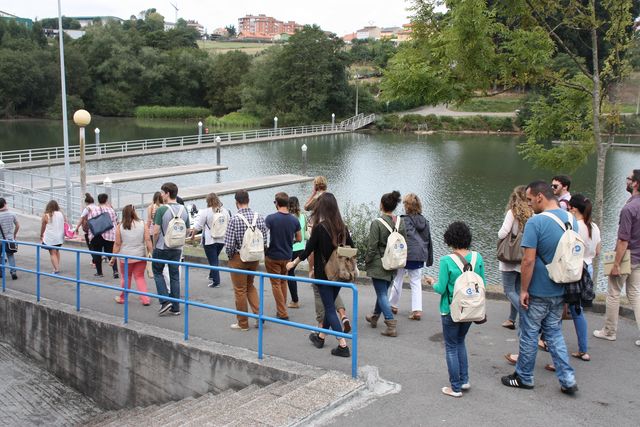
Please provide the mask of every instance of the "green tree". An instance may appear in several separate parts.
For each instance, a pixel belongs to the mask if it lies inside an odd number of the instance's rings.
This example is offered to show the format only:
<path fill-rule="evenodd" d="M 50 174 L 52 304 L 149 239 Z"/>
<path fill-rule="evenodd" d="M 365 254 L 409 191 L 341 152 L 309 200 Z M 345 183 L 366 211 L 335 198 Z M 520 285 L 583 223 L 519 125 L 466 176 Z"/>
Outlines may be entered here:
<path fill-rule="evenodd" d="M 68 29 L 77 30 L 81 29 L 80 22 L 70 17 L 62 16 L 62 25 L 63 29 Z M 38 21 L 43 28 L 48 29 L 58 29 L 58 17 L 54 18 L 45 18 L 39 21 Z"/>
<path fill-rule="evenodd" d="M 329 36 L 317 26 L 306 26 L 300 31 L 296 32 L 282 48 L 273 48 L 268 51 L 269 58 L 264 61 L 257 61 L 254 65 L 254 71 L 249 74 L 245 87 L 251 87 L 243 92 L 243 109 L 264 119 L 275 115 L 281 119 L 280 123 L 307 123 L 325 120 L 333 113 L 339 116 L 345 114 L 350 107 L 352 89 L 348 86 L 348 76 L 346 68 L 348 61 L 344 52 L 342 40 L 333 35 Z"/>
<path fill-rule="evenodd" d="M 237 31 L 235 26 L 233 25 L 229 25 L 225 27 L 225 28 L 230 38 L 237 36 Z"/>
<path fill-rule="evenodd" d="M 489 93 L 496 84 L 505 89 L 532 83 L 548 87 L 548 96 L 542 98 L 532 107 L 532 118 L 525 124 L 528 140 L 522 151 L 524 156 L 538 165 L 560 170 L 575 169 L 586 160 L 589 153 L 596 149 L 597 155 L 596 202 L 596 220 L 601 223 L 605 160 L 609 143 L 601 142 L 601 110 L 603 106 L 614 114 L 609 115 L 612 125 L 617 124 L 616 107 L 607 105 L 607 96 L 613 86 L 628 70 L 625 58 L 631 32 L 631 0 L 563 0 L 504 0 L 489 2 L 482 0 L 453 0 L 447 2 L 448 10 L 445 14 L 436 14 L 433 4 L 426 0 L 414 0 L 414 27 L 415 41 L 405 47 L 391 60 L 382 86 L 387 98 L 408 98 L 428 104 L 465 100 L 470 97 Z M 561 147 L 547 148 L 542 145 L 551 139 L 564 139 L 572 142 Z M 561 66 L 569 57 L 573 63 L 571 67 Z"/>
<path fill-rule="evenodd" d="M 215 56 L 207 71 L 206 80 L 207 93 L 206 97 L 215 115 L 221 116 L 240 109 L 242 105 L 241 94 L 241 86 L 242 80 L 249 70 L 251 64 L 251 60 L 250 56 L 243 52 L 234 50 L 226 53 Z"/>

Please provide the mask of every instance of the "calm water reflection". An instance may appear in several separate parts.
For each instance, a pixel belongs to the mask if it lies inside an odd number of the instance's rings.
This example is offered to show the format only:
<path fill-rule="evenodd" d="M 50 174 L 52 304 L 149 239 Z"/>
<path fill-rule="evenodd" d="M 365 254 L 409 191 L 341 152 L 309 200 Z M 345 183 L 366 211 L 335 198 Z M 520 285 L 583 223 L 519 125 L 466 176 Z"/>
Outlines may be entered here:
<path fill-rule="evenodd" d="M 357 204 L 374 202 L 377 207 L 382 193 L 397 189 L 402 193 L 415 192 L 423 199 L 425 214 L 432 224 L 437 259 L 449 252 L 442 241 L 442 235 L 448 224 L 456 219 L 468 222 L 474 235 L 474 248 L 482 253 L 487 262 L 487 274 L 490 284 L 499 282 L 495 250 L 498 230 L 502 221 L 508 195 L 515 185 L 527 183 L 535 179 L 549 179 L 553 173 L 543 170 L 536 170 L 516 153 L 521 137 L 474 135 L 353 134 L 238 146 L 222 149 L 222 163 L 230 167 L 228 171 L 176 177 L 172 179 L 181 187 L 283 173 L 302 173 L 304 168 L 300 147 L 305 143 L 308 147 L 307 175 L 326 175 L 331 189 L 343 206 L 348 202 Z M 640 166 L 640 151 L 632 149 L 614 149 L 608 155 L 605 194 L 606 209 L 603 230 L 603 249 L 613 248 L 619 210 L 628 196 L 625 192 L 625 177 L 632 168 Z M 103 173 L 181 164 L 215 162 L 215 149 L 89 163 L 88 174 Z M 268 213 L 273 210 L 273 193 L 281 190 L 297 196 L 304 202 L 310 193 L 310 184 L 298 184 L 281 188 L 251 192 L 252 205 L 260 212 Z M 592 198 L 595 187 L 595 160 L 591 160 L 573 175 L 572 192 L 581 192 Z M 123 188 L 148 192 L 157 189 L 166 179 L 151 179 L 121 184 Z M 62 175 L 62 167 L 40 170 L 41 173 Z M 234 207 L 232 196 L 222 198 L 226 206 Z M 436 274 L 436 268 L 432 267 L 426 273 Z M 204 206 L 204 201 L 197 201 L 198 206 Z"/>

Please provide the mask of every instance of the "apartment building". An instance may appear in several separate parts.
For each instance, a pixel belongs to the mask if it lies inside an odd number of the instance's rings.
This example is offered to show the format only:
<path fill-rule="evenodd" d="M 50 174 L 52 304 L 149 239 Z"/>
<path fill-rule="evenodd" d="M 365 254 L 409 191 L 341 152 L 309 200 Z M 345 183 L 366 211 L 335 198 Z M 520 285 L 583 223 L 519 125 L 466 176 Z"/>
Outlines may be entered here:
<path fill-rule="evenodd" d="M 288 34 L 294 34 L 296 30 L 301 30 L 303 26 L 293 21 L 284 22 L 263 14 L 258 15 L 247 15 L 244 17 L 238 19 L 238 38 L 266 39 L 271 40 L 277 35 Z"/>

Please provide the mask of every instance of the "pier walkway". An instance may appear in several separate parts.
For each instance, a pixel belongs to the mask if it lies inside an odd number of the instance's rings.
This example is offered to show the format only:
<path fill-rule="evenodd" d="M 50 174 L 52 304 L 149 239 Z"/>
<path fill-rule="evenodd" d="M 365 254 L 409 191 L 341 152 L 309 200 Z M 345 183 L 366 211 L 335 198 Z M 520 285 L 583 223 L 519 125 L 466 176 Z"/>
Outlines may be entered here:
<path fill-rule="evenodd" d="M 148 139 L 142 140 L 121 141 L 87 145 L 85 149 L 87 162 L 138 156 L 217 148 L 236 145 L 317 136 L 331 135 L 352 132 L 375 122 L 375 114 L 367 115 L 360 114 L 339 123 L 242 131 Z M 0 152 L 0 161 L 4 162 L 6 167 L 16 170 L 65 164 L 63 146 L 52 147 L 21 150 L 13 150 Z M 69 147 L 70 163 L 79 163 L 80 148 L 76 145 Z"/>

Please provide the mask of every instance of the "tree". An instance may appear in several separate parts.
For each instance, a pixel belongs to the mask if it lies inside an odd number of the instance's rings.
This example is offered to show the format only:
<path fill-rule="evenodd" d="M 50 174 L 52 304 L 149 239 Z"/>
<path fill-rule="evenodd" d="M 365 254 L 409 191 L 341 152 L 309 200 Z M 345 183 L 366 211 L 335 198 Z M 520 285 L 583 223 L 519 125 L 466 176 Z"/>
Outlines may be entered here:
<path fill-rule="evenodd" d="M 291 37 L 286 45 L 269 49 L 265 60 L 254 63 L 253 70 L 248 77 L 243 94 L 243 109 L 255 114 L 263 118 L 277 116 L 281 119 L 280 123 L 308 123 L 325 120 L 334 112 L 338 117 L 349 111 L 352 91 L 348 84 L 347 61 L 342 40 L 332 35 L 328 36 L 320 27 L 307 25 Z"/>
<path fill-rule="evenodd" d="M 240 109 L 242 105 L 241 94 L 241 86 L 242 80 L 248 72 L 251 65 L 251 58 L 246 53 L 234 50 L 226 53 L 215 56 L 207 71 L 206 78 L 207 93 L 206 97 L 215 115 L 220 116 Z"/>
<path fill-rule="evenodd" d="M 62 16 L 62 25 L 63 29 L 68 29 L 77 30 L 81 29 L 80 22 L 70 17 Z M 39 21 L 38 21 L 43 28 L 48 29 L 58 29 L 58 18 L 45 18 Z"/>
<path fill-rule="evenodd" d="M 464 100 L 471 97 L 490 93 L 496 84 L 505 89 L 530 84 L 546 87 L 548 95 L 533 105 L 531 119 L 524 125 L 528 140 L 522 151 L 525 158 L 556 170 L 575 169 L 586 161 L 588 155 L 595 150 L 597 154 L 596 199 L 596 221 L 602 223 L 604 169 L 606 153 L 611 141 L 602 143 L 601 111 L 604 106 L 608 114 L 607 127 L 613 131 L 618 123 L 615 99 L 607 99 L 613 87 L 628 71 L 625 58 L 631 32 L 631 0 L 566 0 L 500 0 L 487 2 L 483 0 L 453 0 L 447 2 L 448 10 L 444 15 L 436 13 L 432 1 L 414 0 L 414 27 L 415 41 L 403 48 L 391 61 L 382 86 L 388 98 L 408 97 L 429 104 Z M 542 144 L 553 139 L 567 140 L 571 142 L 556 148 L 545 148 Z M 562 66 L 568 57 L 572 61 L 571 69 Z"/>
<path fill-rule="evenodd" d="M 226 26 L 225 28 L 228 34 L 228 36 L 232 38 L 236 36 L 237 35 L 237 31 L 234 25 L 228 25 L 230 26 Z"/>

